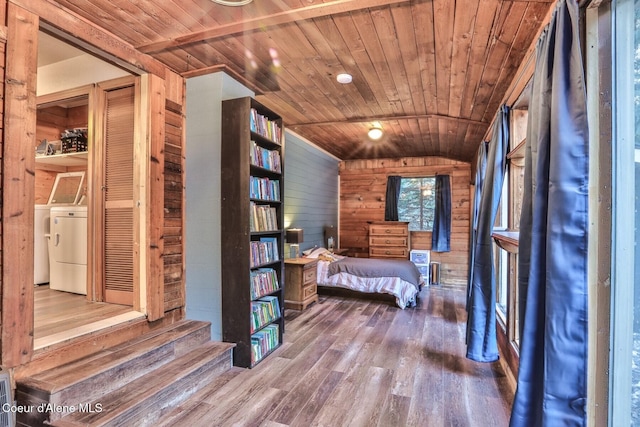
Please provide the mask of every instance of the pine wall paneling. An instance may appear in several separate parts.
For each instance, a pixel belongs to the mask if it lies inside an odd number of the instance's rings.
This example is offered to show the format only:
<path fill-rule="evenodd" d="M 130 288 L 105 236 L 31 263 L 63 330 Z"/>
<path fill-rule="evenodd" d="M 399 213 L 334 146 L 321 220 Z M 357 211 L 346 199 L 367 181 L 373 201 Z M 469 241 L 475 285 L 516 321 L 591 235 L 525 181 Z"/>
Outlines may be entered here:
<path fill-rule="evenodd" d="M 7 29 L 6 25 L 7 17 L 5 13 L 7 5 L 6 1 L 0 0 L 0 91 L 0 95 L 4 100 L 5 96 L 5 66 L 7 42 Z M 0 102 L 0 162 L 4 163 L 4 102 Z M 0 271 L 3 271 L 2 267 L 4 260 L 4 233 L 3 226 L 4 222 L 3 218 L 4 212 L 0 208 Z M 0 327 L 2 327 L 2 323 L 4 319 L 3 309 L 4 299 L 3 293 L 4 275 L 0 273 Z M 4 184 L 3 168 L 0 166 L 0 182 L 3 183 L 0 187 L 0 200 L 4 200 L 3 188 Z M 2 362 L 4 352 L 3 347 L 4 334 L 0 333 L 0 362 Z"/>
<path fill-rule="evenodd" d="M 33 352 L 33 241 L 32 236 L 34 213 L 34 174 L 35 160 L 33 149 L 35 143 L 36 75 L 36 59 L 37 35 L 39 20 L 37 16 L 9 3 L 7 10 L 7 20 L 12 24 L 7 27 L 6 55 L 13 60 L 6 62 L 4 85 L 4 119 L 2 161 L 3 165 L 2 188 L 2 270 L 1 357 L 0 364 L 4 367 L 14 367 L 29 361 Z"/>
<path fill-rule="evenodd" d="M 451 176 L 452 198 L 452 220 L 451 253 L 431 253 L 431 261 L 440 261 L 442 284 L 450 286 L 465 287 L 467 282 L 470 220 L 470 167 L 469 163 L 435 157 L 344 161 L 340 163 L 340 234 L 341 246 L 350 249 L 350 254 L 354 256 L 367 257 L 369 252 L 368 243 L 368 221 L 384 221 L 384 212 L 387 176 L 398 175 L 406 177 L 417 176 L 433 176 L 437 174 L 447 174 Z M 411 232 L 411 249 L 431 249 L 431 232 Z"/>

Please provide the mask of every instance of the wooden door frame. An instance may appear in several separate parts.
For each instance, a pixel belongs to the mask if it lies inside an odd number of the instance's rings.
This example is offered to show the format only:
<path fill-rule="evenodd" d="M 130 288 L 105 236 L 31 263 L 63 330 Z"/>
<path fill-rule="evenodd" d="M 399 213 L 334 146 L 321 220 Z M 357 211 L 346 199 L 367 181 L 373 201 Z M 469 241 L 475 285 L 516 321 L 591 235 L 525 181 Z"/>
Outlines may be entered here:
<path fill-rule="evenodd" d="M 33 255 L 33 218 L 35 157 L 32 150 L 35 145 L 36 109 L 37 39 L 41 23 L 38 15 L 8 2 L 6 36 L 6 58 L 10 57 L 5 70 L 5 96 L 4 135 L 1 160 L 4 166 L 2 177 L 2 221 L 1 326 L 0 363 L 3 367 L 10 368 L 26 364 L 32 359 L 34 350 Z M 139 250 L 138 261 L 138 278 L 135 282 L 134 309 L 148 315 L 149 322 L 164 316 L 162 261 L 162 222 L 149 224 L 149 220 L 163 218 L 163 166 L 165 82 L 163 77 L 149 74 L 132 78 L 145 83 L 138 83 L 136 113 L 141 120 L 136 128 L 137 161 L 145 165 L 137 172 L 138 206 L 136 239 Z M 99 183 L 95 178 L 97 172 L 93 166 L 89 169 L 91 193 Z M 99 113 L 90 113 L 90 127 L 98 129 Z M 95 267 L 97 253 L 94 245 L 89 252 L 89 264 Z M 95 197 L 89 201 L 95 218 L 97 211 Z M 95 300 L 97 286 L 91 284 L 88 289 Z M 99 229 L 94 221 L 89 227 L 93 234 Z M 99 90 L 96 89 L 93 99 L 99 102 Z M 91 279 L 95 283 L 96 276 L 92 274 Z"/>

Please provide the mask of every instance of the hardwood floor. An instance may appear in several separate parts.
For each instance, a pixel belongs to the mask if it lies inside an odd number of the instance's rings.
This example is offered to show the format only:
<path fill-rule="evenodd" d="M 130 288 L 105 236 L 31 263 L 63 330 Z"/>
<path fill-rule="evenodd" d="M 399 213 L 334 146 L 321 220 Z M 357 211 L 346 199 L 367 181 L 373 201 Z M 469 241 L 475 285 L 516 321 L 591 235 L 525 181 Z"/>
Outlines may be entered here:
<path fill-rule="evenodd" d="M 320 296 L 320 301 L 303 311 L 287 310 L 285 344 L 253 370 L 234 368 L 166 417 L 164 425 L 221 426 L 239 425 L 248 426 L 483 426 L 507 426 L 513 397 L 513 389 L 499 363 L 483 364 L 465 359 L 465 292 L 442 288 L 424 288 L 417 308 L 401 310 L 391 303 L 336 296 Z"/>
<path fill-rule="evenodd" d="M 131 307 L 113 304 L 88 302 L 85 296 L 61 291 L 51 290 L 48 285 L 36 286 L 34 294 L 34 346 L 36 350 L 115 324 L 143 316 L 142 314 L 132 311 Z"/>

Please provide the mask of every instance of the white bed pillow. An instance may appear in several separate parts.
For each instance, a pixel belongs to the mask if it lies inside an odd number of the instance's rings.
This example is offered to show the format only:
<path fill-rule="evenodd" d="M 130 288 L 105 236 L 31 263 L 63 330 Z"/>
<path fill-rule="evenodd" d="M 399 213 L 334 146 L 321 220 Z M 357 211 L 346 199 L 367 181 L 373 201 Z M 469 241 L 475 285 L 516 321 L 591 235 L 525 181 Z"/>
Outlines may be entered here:
<path fill-rule="evenodd" d="M 303 251 L 304 256 L 307 258 L 318 258 L 318 256 L 329 251 L 325 248 L 321 247 L 317 247 L 309 250 Z"/>

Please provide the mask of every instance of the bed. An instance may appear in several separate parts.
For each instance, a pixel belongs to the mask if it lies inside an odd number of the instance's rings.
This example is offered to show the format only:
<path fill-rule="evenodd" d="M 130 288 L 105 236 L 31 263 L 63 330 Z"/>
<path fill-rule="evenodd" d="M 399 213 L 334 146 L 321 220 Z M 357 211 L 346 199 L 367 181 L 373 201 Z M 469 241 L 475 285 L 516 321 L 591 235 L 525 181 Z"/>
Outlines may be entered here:
<path fill-rule="evenodd" d="M 402 309 L 415 306 L 417 296 L 424 282 L 415 264 L 408 260 L 360 258 L 346 257 L 334 254 L 323 248 L 316 248 L 304 254 L 308 258 L 317 258 L 317 282 L 318 286 L 343 288 L 360 292 L 389 294 L 395 297 L 397 305 Z"/>

